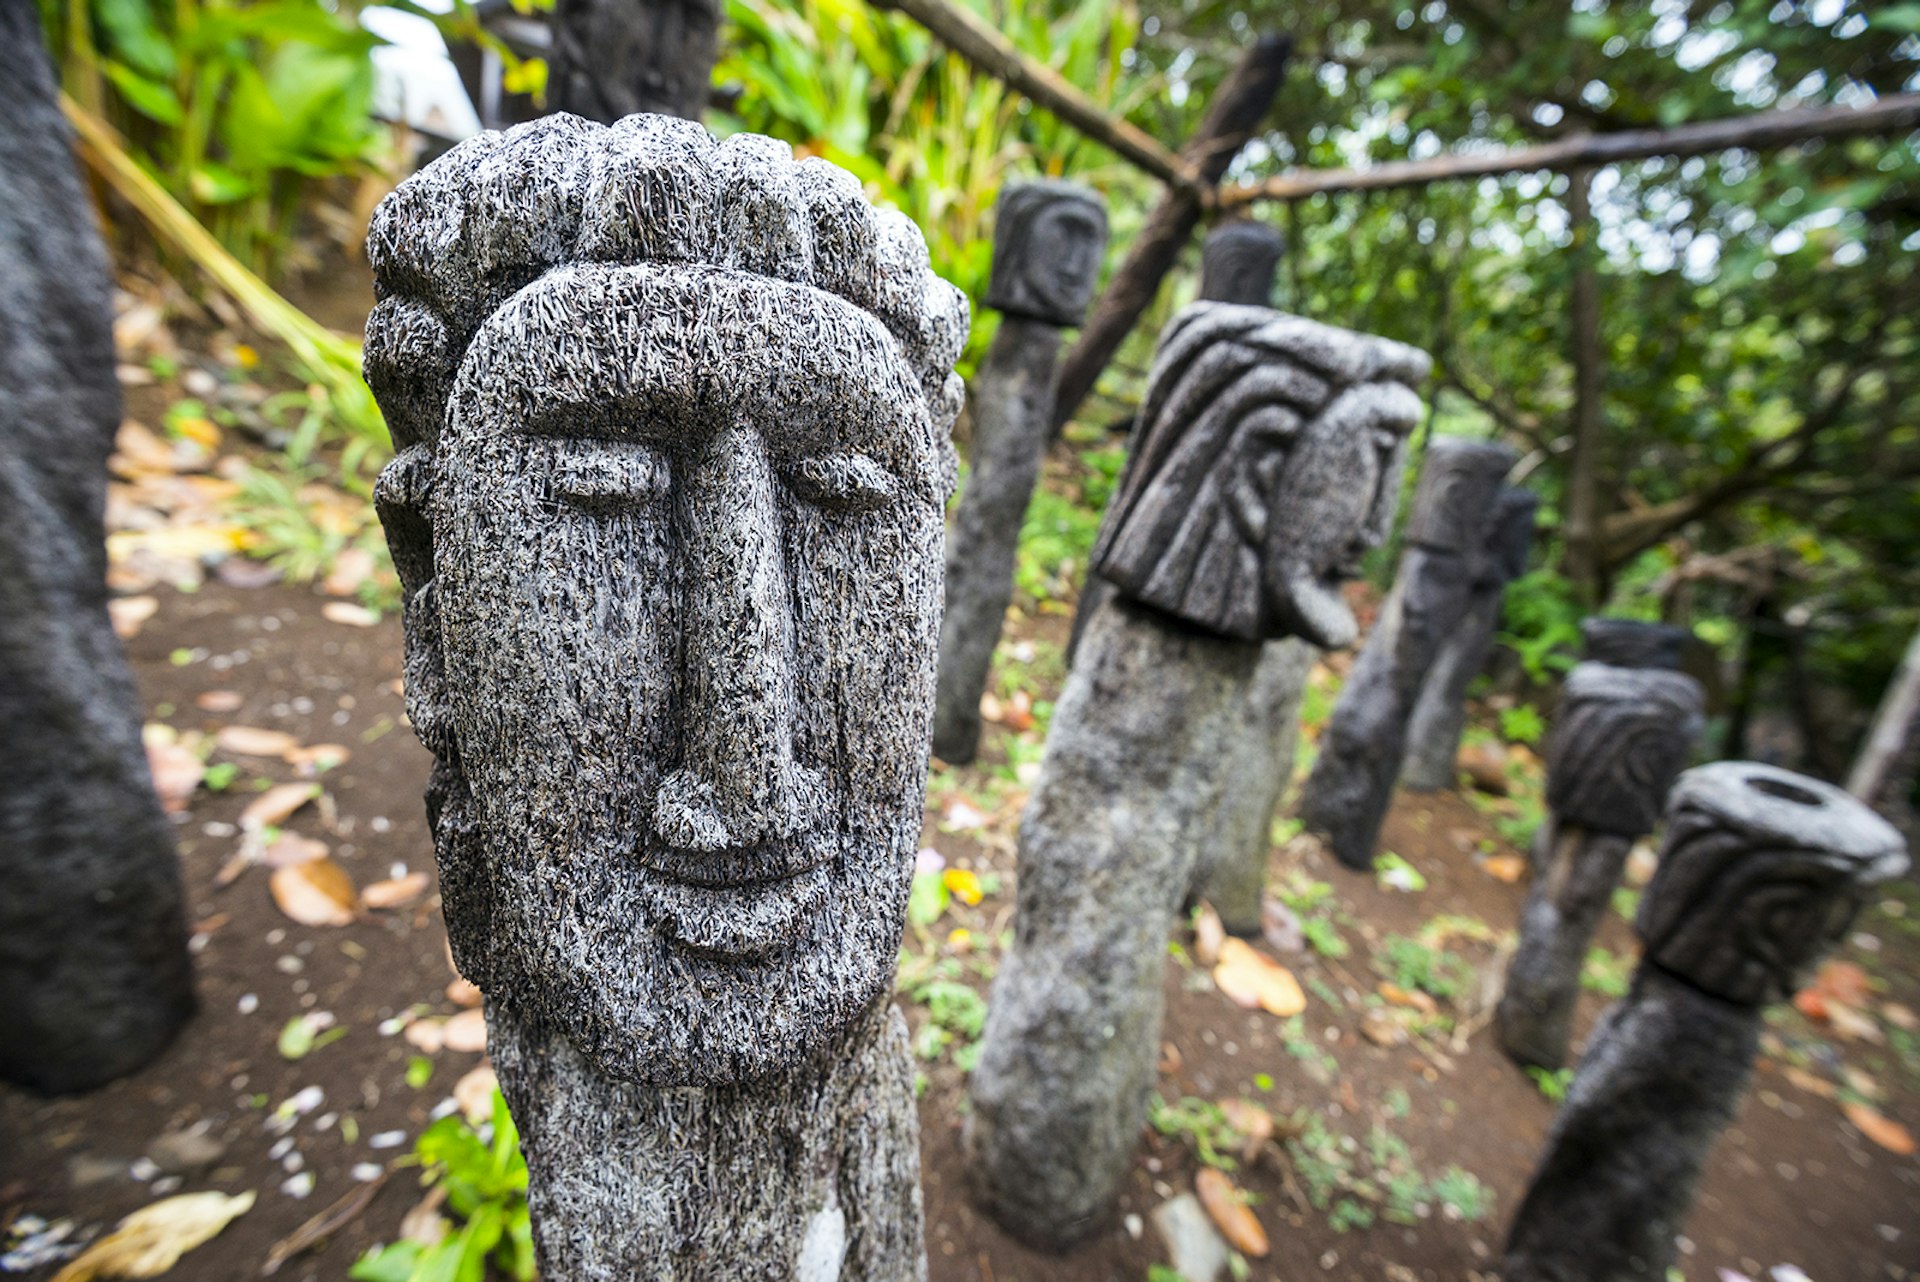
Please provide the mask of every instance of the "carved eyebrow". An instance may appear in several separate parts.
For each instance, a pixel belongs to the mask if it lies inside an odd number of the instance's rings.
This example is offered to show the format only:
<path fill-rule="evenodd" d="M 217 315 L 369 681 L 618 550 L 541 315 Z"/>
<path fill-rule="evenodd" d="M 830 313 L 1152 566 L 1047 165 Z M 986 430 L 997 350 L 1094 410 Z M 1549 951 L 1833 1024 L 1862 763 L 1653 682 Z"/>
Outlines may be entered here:
<path fill-rule="evenodd" d="M 874 459 L 864 454 L 840 452 L 799 458 L 781 464 L 781 472 L 791 488 L 801 497 L 815 503 L 855 511 L 870 511 L 885 506 L 898 496 L 901 486 L 893 474 Z"/>
<path fill-rule="evenodd" d="M 666 460 L 659 450 L 638 441 L 601 438 L 558 437 L 547 447 L 552 459 L 547 478 L 555 498 L 572 506 L 591 509 L 627 506 L 660 496 L 668 490 L 671 474 Z"/>

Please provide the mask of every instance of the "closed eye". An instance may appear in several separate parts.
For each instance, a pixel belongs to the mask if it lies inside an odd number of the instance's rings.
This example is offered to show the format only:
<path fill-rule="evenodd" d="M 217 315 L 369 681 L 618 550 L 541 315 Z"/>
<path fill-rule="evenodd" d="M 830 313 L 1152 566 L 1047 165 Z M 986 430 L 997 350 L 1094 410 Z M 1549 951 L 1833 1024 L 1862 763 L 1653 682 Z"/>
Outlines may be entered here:
<path fill-rule="evenodd" d="M 806 501 L 831 509 L 852 512 L 869 512 L 888 505 L 897 497 L 901 485 L 892 474 L 870 457 L 860 454 L 840 453 L 804 458 L 785 465 L 782 470 L 787 483 L 795 494 Z"/>
<path fill-rule="evenodd" d="M 670 477 L 667 461 L 654 447 L 634 442 L 594 441 L 590 442 L 567 441 L 558 443 L 549 477 L 555 500 L 585 510 L 613 511 L 629 509 L 649 502 L 667 493 Z"/>

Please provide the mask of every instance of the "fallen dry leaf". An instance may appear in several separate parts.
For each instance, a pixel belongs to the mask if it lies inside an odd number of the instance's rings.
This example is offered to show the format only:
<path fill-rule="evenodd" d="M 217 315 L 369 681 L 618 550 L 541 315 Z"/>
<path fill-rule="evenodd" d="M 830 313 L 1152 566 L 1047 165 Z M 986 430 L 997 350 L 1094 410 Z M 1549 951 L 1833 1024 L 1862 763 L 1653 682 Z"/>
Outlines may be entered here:
<path fill-rule="evenodd" d="M 1218 913 L 1208 904 L 1203 903 L 1195 913 L 1194 922 L 1194 957 L 1201 966 L 1213 967 L 1219 960 L 1221 948 L 1225 941 L 1226 933 Z"/>
<path fill-rule="evenodd" d="M 375 572 L 377 564 L 373 554 L 361 547 L 349 547 L 339 553 L 322 583 L 323 590 L 330 595 L 344 597 L 353 596 L 358 590 Z"/>
<path fill-rule="evenodd" d="M 401 1240 L 415 1242 L 431 1247 L 444 1239 L 450 1226 L 448 1221 L 437 1212 L 447 1198 L 447 1186 L 443 1183 L 432 1187 L 420 1201 L 403 1216 L 398 1227 Z"/>
<path fill-rule="evenodd" d="M 165 811 L 175 813 L 182 811 L 200 783 L 206 768 L 197 754 L 180 743 L 169 727 L 149 726 L 143 735 L 150 772 L 156 793 Z"/>
<path fill-rule="evenodd" d="M 1163 1041 L 1157 1066 L 1160 1075 L 1169 1076 L 1180 1072 L 1183 1065 L 1183 1057 L 1177 1045 L 1170 1041 Z"/>
<path fill-rule="evenodd" d="M 1871 1000 L 1872 982 L 1867 972 L 1856 963 L 1839 960 L 1828 960 L 1818 971 L 1812 988 L 1831 1000 L 1851 1007 L 1864 1008 Z"/>
<path fill-rule="evenodd" d="M 1880 1147 L 1899 1156 L 1910 1156 L 1916 1152 L 1916 1143 L 1911 1133 L 1902 1125 L 1886 1117 L 1868 1104 L 1850 1101 L 1842 1104 L 1843 1113 L 1867 1138 Z"/>
<path fill-rule="evenodd" d="M 52 1282 L 88 1282 L 96 1278 L 154 1278 L 167 1271 L 187 1252 L 217 1235 L 229 1223 L 252 1207 L 256 1195 L 251 1191 L 235 1196 L 212 1191 L 170 1197 L 146 1206 L 124 1218 L 110 1234 L 99 1240 L 59 1272 Z"/>
<path fill-rule="evenodd" d="M 274 786 L 258 796 L 246 806 L 239 818 L 239 826 L 243 832 L 260 832 L 269 827 L 278 827 L 321 792 L 320 785 L 311 783 L 294 783 Z"/>
<path fill-rule="evenodd" d="M 1303 929 L 1297 915 L 1282 900 L 1270 895 L 1262 899 L 1262 938 L 1276 951 L 1284 953 L 1298 953 L 1304 946 Z"/>
<path fill-rule="evenodd" d="M 404 906 L 416 900 L 427 891 L 430 879 L 425 871 L 416 871 L 402 877 L 370 883 L 361 890 L 361 901 L 367 907 L 373 909 L 386 909 Z"/>
<path fill-rule="evenodd" d="M 321 610 L 322 616 L 329 621 L 349 626 L 360 627 L 372 627 L 380 621 L 380 615 L 375 611 L 351 602 L 343 601 L 332 601 L 325 604 Z"/>
<path fill-rule="evenodd" d="M 1835 1085 L 1826 1079 L 1798 1067 L 1789 1065 L 1782 1069 L 1782 1075 L 1788 1082 L 1802 1090 L 1822 1098 L 1833 1098 L 1836 1092 Z"/>
<path fill-rule="evenodd" d="M 298 746 L 298 740 L 292 735 L 285 732 L 245 726 L 227 726 L 218 731 L 215 737 L 215 745 L 222 750 L 237 755 L 267 757 L 278 757 Z"/>
<path fill-rule="evenodd" d="M 1285 967 L 1259 953 L 1242 940 L 1230 937 L 1220 947 L 1220 960 L 1213 970 L 1214 982 L 1229 999 L 1246 1008 L 1261 1008 L 1278 1017 L 1285 1018 L 1301 1013 L 1306 1007 L 1305 995 L 1292 973 Z"/>
<path fill-rule="evenodd" d="M 308 775 L 332 769 L 352 758 L 351 750 L 343 745 L 335 744 L 319 744 L 302 747 L 294 747 L 281 754 L 283 760 L 298 768 L 301 774 Z"/>
<path fill-rule="evenodd" d="M 445 1048 L 457 1052 L 480 1052 L 486 1049 L 486 1026 L 482 1012 L 476 1008 L 462 1011 L 446 1020 L 442 1029 Z"/>
<path fill-rule="evenodd" d="M 1254 1258 L 1263 1258 L 1269 1253 L 1270 1245 L 1266 1232 L 1253 1212 L 1244 1202 L 1232 1180 L 1222 1172 L 1208 1166 L 1198 1173 L 1195 1180 L 1195 1190 L 1204 1209 L 1230 1245 L 1244 1255 Z"/>
<path fill-rule="evenodd" d="M 492 1097 L 498 1086 L 498 1079 L 490 1063 L 484 1062 L 462 1076 L 455 1084 L 452 1094 L 463 1116 L 471 1123 L 477 1126 L 489 1119 L 492 1113 Z"/>
<path fill-rule="evenodd" d="M 402 1036 L 407 1043 L 428 1054 L 434 1054 L 445 1047 L 444 1025 L 446 1021 L 442 1019 L 417 1019 L 407 1024 Z"/>
<path fill-rule="evenodd" d="M 1884 1042 L 1885 1036 L 1878 1024 L 1869 1014 L 1834 1000 L 1829 1000 L 1827 1004 L 1827 1022 L 1834 1033 L 1842 1039 L 1852 1041 L 1863 1041 L 1877 1045 Z"/>
<path fill-rule="evenodd" d="M 1025 691 L 1017 691 L 1009 700 L 1002 719 L 1006 726 L 1017 733 L 1024 733 L 1035 725 L 1035 717 L 1032 711 L 1030 695 Z"/>
<path fill-rule="evenodd" d="M 1273 1117 L 1264 1107 L 1249 1100 L 1238 1098 L 1225 1101 L 1221 1106 L 1222 1115 L 1226 1121 L 1243 1139 L 1240 1155 L 1243 1162 L 1251 1164 L 1267 1142 L 1274 1137 L 1276 1130 Z"/>
<path fill-rule="evenodd" d="M 355 921 L 359 898 L 350 876 L 333 860 L 323 857 L 274 870 L 270 882 L 270 890 L 275 903 L 285 915 L 304 926 L 345 926 Z"/>
<path fill-rule="evenodd" d="M 1525 859 L 1520 856 L 1511 854 L 1503 854 L 1490 857 L 1481 862 L 1480 867 L 1485 873 L 1506 884 L 1516 884 L 1524 875 L 1528 866 Z"/>
<path fill-rule="evenodd" d="M 292 833 L 282 833 L 273 841 L 254 851 L 242 852 L 250 859 L 272 869 L 287 868 L 320 860 L 329 855 L 329 848 L 324 842 Z"/>
<path fill-rule="evenodd" d="M 158 600 L 151 596 L 143 595 L 110 599 L 108 603 L 108 611 L 113 629 L 117 636 L 123 640 L 131 639 L 137 635 L 146 621 L 158 611 Z"/>
<path fill-rule="evenodd" d="M 1361 1031 L 1368 1040 L 1381 1047 L 1390 1047 L 1405 1041 L 1407 1037 L 1406 1029 L 1388 1010 L 1376 1007 L 1368 1009 L 1363 1013 Z"/>
<path fill-rule="evenodd" d="M 1382 999 L 1392 1005 L 1410 1008 L 1429 1015 L 1436 1013 L 1438 1009 L 1437 1001 L 1430 994 L 1418 989 L 1408 990 L 1394 984 L 1383 981 L 1377 985 L 1377 990 Z"/>
<path fill-rule="evenodd" d="M 1910 1007 L 1898 1002 L 1884 1002 L 1881 1007 L 1881 1014 L 1888 1024 L 1903 1031 L 1911 1032 L 1920 1030 L 1920 1016 Z"/>
<path fill-rule="evenodd" d="M 209 712 L 226 713 L 237 711 L 244 704 L 244 698 L 239 692 L 230 690 L 213 690 L 204 692 L 196 697 L 195 702 L 197 707 Z"/>
<path fill-rule="evenodd" d="M 475 1008 L 481 1004 L 483 997 L 482 990 L 463 977 L 457 977 L 446 987 L 445 996 L 455 1004 L 463 1008 Z"/>

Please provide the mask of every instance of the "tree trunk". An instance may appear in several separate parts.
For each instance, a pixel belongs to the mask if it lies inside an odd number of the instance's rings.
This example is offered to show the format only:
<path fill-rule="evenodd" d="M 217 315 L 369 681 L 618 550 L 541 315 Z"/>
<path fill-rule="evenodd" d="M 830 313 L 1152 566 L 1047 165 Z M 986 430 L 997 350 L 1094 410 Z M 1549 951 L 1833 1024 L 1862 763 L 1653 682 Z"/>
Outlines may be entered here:
<path fill-rule="evenodd" d="M 1604 596 L 1598 543 L 1600 531 L 1600 445 L 1604 425 L 1603 408 L 1604 356 L 1601 344 L 1594 222 L 1589 201 L 1590 169 L 1576 169 L 1569 177 L 1569 209 L 1574 267 L 1572 294 L 1572 354 L 1575 376 L 1572 448 L 1567 476 L 1563 568 L 1583 606 L 1596 609 Z"/>
<path fill-rule="evenodd" d="M 1873 806 L 1890 796 L 1913 787 L 1916 748 L 1920 748 L 1920 629 L 1916 631 L 1898 668 L 1890 681 L 1847 780 L 1847 791 Z"/>
<path fill-rule="evenodd" d="M 73 158 L 33 4 L 0 4 L 0 129 L 0 291 L 11 303 L 0 332 L 0 878 L 0 1078 L 49 1093 L 87 1090 L 143 1066 L 168 1044 L 194 1007 L 179 874 L 169 826 L 154 795 L 144 750 L 137 693 L 107 614 L 103 530 L 107 461 L 122 414 L 111 333 L 109 268 Z"/>

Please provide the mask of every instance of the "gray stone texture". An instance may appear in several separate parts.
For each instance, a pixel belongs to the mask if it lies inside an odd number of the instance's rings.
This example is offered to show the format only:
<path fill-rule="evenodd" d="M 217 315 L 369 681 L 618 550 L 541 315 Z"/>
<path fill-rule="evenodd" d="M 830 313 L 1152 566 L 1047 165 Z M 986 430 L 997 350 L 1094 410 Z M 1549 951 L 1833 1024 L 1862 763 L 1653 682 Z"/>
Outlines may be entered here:
<path fill-rule="evenodd" d="M 548 108 L 610 125 L 633 113 L 660 113 L 698 120 L 707 104 L 724 6 L 717 0 L 556 0 L 548 23 L 552 35 L 546 103 Z"/>
<path fill-rule="evenodd" d="M 178 867 L 171 832 L 154 794 L 141 737 L 141 707 L 123 651 L 108 618 L 103 518 L 109 457 L 122 412 L 111 329 L 112 277 L 87 194 L 80 181 L 33 3 L 0 4 L 0 205 L 0 290 L 12 301 L 0 322 L 0 837 L 0 1079 L 50 1094 L 89 1090 L 145 1065 L 166 1047 L 195 1008 Z"/>
<path fill-rule="evenodd" d="M 1533 877 L 1496 1018 L 1499 1043 L 1520 1064 L 1557 1069 L 1566 1062 L 1582 967 L 1595 930 L 1619 882 L 1634 842 L 1654 829 L 1673 783 L 1697 747 L 1704 727 L 1702 688 L 1690 676 L 1664 670 L 1616 668 L 1588 662 L 1570 672 L 1547 746 L 1549 829 L 1547 858 Z"/>
<path fill-rule="evenodd" d="M 1868 809 L 1832 786 L 1754 762 L 1721 762 L 1686 772 L 1673 789 L 1659 871 L 1647 889 L 1636 926 L 1647 949 L 1629 992 L 1598 1024 L 1510 1231 L 1502 1274 L 1507 1282 L 1658 1282 L 1664 1278 L 1706 1157 L 1738 1106 L 1759 1040 L 1765 1004 L 1784 999 L 1846 930 L 1867 890 L 1904 871 L 1907 858 L 1899 833 Z"/>
<path fill-rule="evenodd" d="M 1023 317 L 1059 328 L 1077 327 L 1083 320 L 1098 279 L 1107 240 L 1107 217 L 1099 197 L 1081 185 L 1044 179 L 1007 185 L 996 202 L 995 241 L 986 304 L 1007 316 Z"/>
<path fill-rule="evenodd" d="M 934 752 L 945 761 L 963 764 L 975 758 L 981 727 L 979 708 L 1014 587 L 1013 576 L 1021 530 L 1047 447 L 1056 364 L 1062 336 L 1058 321 L 1015 311 L 1004 316 L 974 381 L 971 398 L 973 435 L 969 475 L 956 509 L 947 545 L 945 602 L 933 738 Z M 1048 316 L 1083 312 L 1093 279 L 1086 266 L 1097 269 L 1106 240 L 1106 214 L 1093 194 L 1069 183 L 1011 185 L 1002 194 L 993 274 L 1003 296 L 1076 304 L 1048 311 Z"/>
<path fill-rule="evenodd" d="M 1515 454 L 1497 443 L 1442 436 L 1429 445 L 1406 534 L 1407 544 L 1394 585 L 1322 734 L 1314 768 L 1302 790 L 1299 814 L 1308 830 L 1324 838 L 1341 864 L 1353 869 L 1368 869 L 1404 758 L 1410 718 L 1433 663 L 1466 614 L 1485 554 L 1484 524 Z"/>
<path fill-rule="evenodd" d="M 1692 640 L 1691 632 L 1681 627 L 1630 619 L 1594 616 L 1581 621 L 1584 660 L 1625 668 L 1653 668 L 1678 671 L 1684 666 L 1686 651 Z"/>
<path fill-rule="evenodd" d="M 367 370 L 400 450 L 375 491 L 406 594 L 408 713 L 438 762 L 429 793 L 449 935 L 457 964 L 487 1000 L 505 1090 L 526 1106 L 536 1240 L 547 1277 L 626 1277 L 633 1260 L 659 1261 L 645 1277 L 717 1281 L 794 1275 L 810 1230 L 832 1206 L 875 1243 L 873 1279 L 920 1277 L 919 1204 L 910 1149 L 848 1153 L 846 1131 L 825 1125 L 796 1130 L 777 1160 L 816 1168 L 794 1181 L 761 1166 L 777 1149 L 727 1147 L 759 1118 L 788 1117 L 803 1079 L 874 1122 L 863 1144 L 896 1143 L 912 1077 L 901 1040 L 873 1023 L 890 989 L 921 819 L 940 601 L 943 506 L 954 477 L 948 435 L 963 394 L 951 368 L 967 333 L 965 297 L 931 274 L 921 234 L 900 214 L 872 209 L 852 175 L 753 134 L 717 142 L 697 125 L 663 116 L 631 116 L 610 128 L 556 115 L 464 143 L 402 185 L 377 211 L 368 242 L 380 300 L 368 324 Z M 593 1200 L 657 1186 L 653 1162 L 679 1151 L 661 1216 Z M 753 1209 L 753 1231 L 687 1227 L 694 1200 Z M 609 1149 L 648 1169 L 606 1170 Z"/>
<path fill-rule="evenodd" d="M 1249 707 L 1268 642 L 1310 624 L 1315 645 L 1353 630 L 1339 598 L 1338 582 L 1384 527 L 1404 436 L 1421 411 L 1407 381 L 1424 375 L 1427 357 L 1411 348 L 1254 308 L 1200 303 L 1182 313 L 1161 339 L 1138 440 L 1102 533 L 1094 567 L 1118 578 L 1112 598 L 1090 616 L 1053 721 L 1042 769 L 1021 827 L 1015 941 L 994 985 L 964 1140 L 979 1200 L 1023 1241 L 1061 1250 L 1100 1228 L 1110 1216 L 1144 1120 L 1159 1043 L 1166 939 L 1180 908 L 1212 869 L 1234 774 L 1221 766 L 1246 749 L 1258 709 Z M 1297 652 L 1266 675 L 1263 698 L 1276 703 L 1299 691 Z M 1161 576 L 1153 556 L 1191 559 Z M 1227 580 L 1202 587 L 1194 570 Z"/>
<path fill-rule="evenodd" d="M 1534 531 L 1539 498 L 1523 488 L 1503 486 L 1488 520 L 1484 555 L 1464 620 L 1446 640 L 1430 670 L 1409 723 L 1406 754 L 1399 782 L 1413 791 L 1435 791 L 1452 788 L 1456 782 L 1459 747 L 1466 720 L 1466 697 L 1469 686 L 1484 670 L 1495 646 L 1507 584 L 1524 573 Z"/>
<path fill-rule="evenodd" d="M 1202 246 L 1202 265 L 1199 298 L 1210 301 L 1266 307 L 1271 306 L 1276 270 L 1285 250 L 1285 238 L 1277 229 L 1257 221 L 1244 220 L 1219 224 L 1207 235 Z"/>

